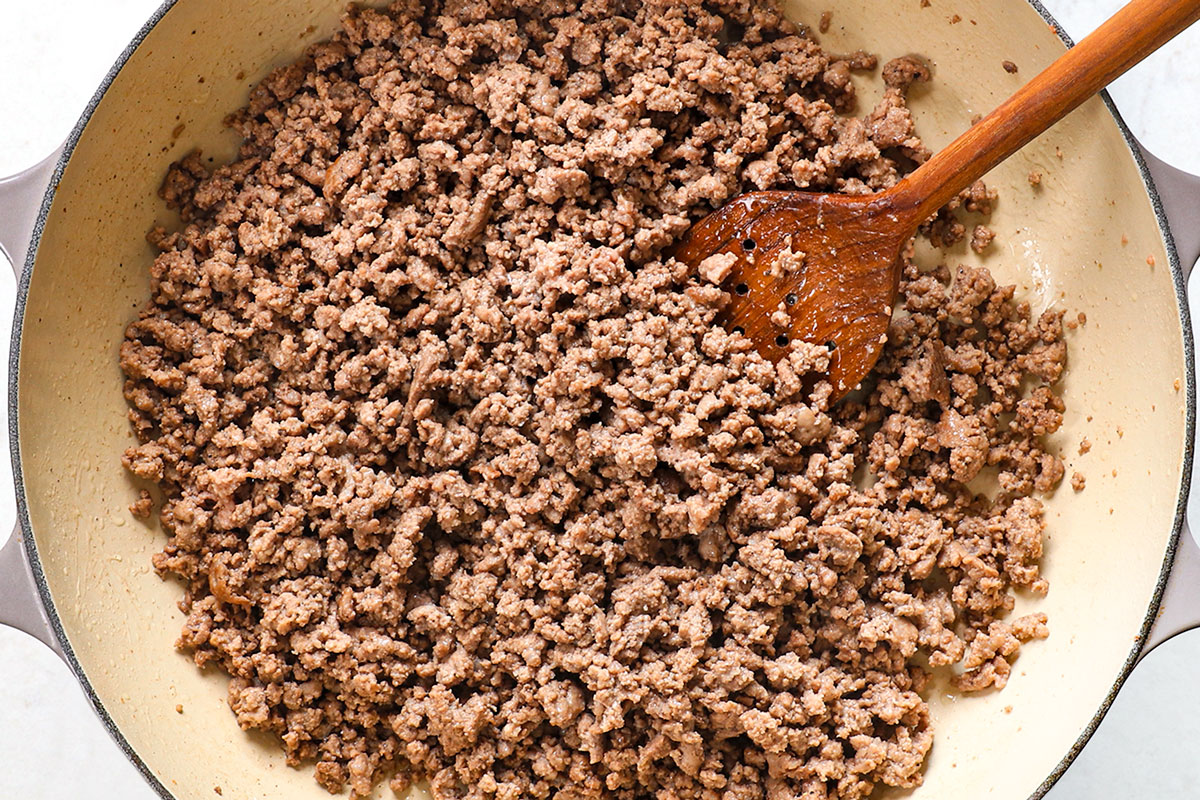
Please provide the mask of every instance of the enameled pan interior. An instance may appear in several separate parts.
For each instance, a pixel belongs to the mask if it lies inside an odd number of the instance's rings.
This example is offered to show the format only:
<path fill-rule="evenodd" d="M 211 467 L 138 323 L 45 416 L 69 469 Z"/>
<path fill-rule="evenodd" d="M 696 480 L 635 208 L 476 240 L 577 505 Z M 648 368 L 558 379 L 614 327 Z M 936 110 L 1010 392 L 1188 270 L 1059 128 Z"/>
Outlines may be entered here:
<path fill-rule="evenodd" d="M 223 675 L 200 672 L 172 647 L 181 624 L 178 585 L 155 577 L 149 559 L 164 541 L 156 525 L 136 522 L 125 509 L 139 489 L 121 467 L 120 454 L 131 442 L 116 356 L 124 327 L 147 297 L 151 251 L 143 236 L 155 221 L 170 221 L 155 193 L 168 164 L 196 146 L 218 159 L 234 146 L 220 119 L 245 101 L 251 82 L 334 29 L 341 0 L 179 0 L 152 28 L 107 89 L 79 136 L 48 216 L 28 290 L 20 352 L 19 428 L 25 499 L 42 569 L 64 634 L 93 695 L 153 777 L 179 800 L 210 799 L 218 785 L 227 798 L 326 798 L 306 770 L 289 769 L 273 742 L 241 732 L 227 706 Z M 940 684 L 931 691 L 937 739 L 918 798 L 977 797 L 1022 798 L 1034 794 L 1083 734 L 1121 676 L 1154 595 L 1173 528 L 1185 449 L 1186 373 L 1179 303 L 1158 224 L 1139 170 L 1117 123 L 1097 98 L 995 172 L 988 181 L 1003 193 L 992 223 L 997 243 L 982 261 L 1003 280 L 1016 282 L 1038 312 L 1049 304 L 1087 313 L 1087 324 L 1069 336 L 1071 367 L 1062 387 L 1069 408 L 1064 429 L 1053 438 L 1068 466 L 1087 475 L 1087 490 L 1075 495 L 1066 484 L 1047 501 L 1050 530 L 1044 567 L 1052 587 L 1047 599 L 1021 598 L 1018 608 L 1049 613 L 1052 637 L 1024 648 L 1007 690 L 976 697 L 954 697 Z M 833 5 L 832 29 L 820 38 L 833 51 L 868 49 L 885 59 L 915 51 L 935 66 L 935 82 L 914 92 L 912 103 L 925 141 L 939 148 L 1064 50 L 1056 34 L 1025 0 L 951 0 L 932 4 L 844 0 Z M 792 16 L 815 26 L 828 1 L 790 0 Z M 881 92 L 877 81 L 863 79 L 863 109 Z M 962 246 L 948 256 L 951 264 L 981 260 Z M 1026 180 L 1032 170 L 1044 174 L 1040 189 Z M 1077 452 L 1084 436 L 1094 444 L 1087 456 Z M 1005 59 L 1020 66 L 1017 75 L 1003 69 Z"/>

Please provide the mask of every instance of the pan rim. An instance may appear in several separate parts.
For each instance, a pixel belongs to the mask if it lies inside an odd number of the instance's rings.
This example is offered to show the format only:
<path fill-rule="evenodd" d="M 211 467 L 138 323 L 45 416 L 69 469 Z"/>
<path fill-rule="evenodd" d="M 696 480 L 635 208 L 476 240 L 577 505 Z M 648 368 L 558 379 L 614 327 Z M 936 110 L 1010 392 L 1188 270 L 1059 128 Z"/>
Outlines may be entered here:
<path fill-rule="evenodd" d="M 1187 290 L 1187 280 L 1161 198 L 1138 141 L 1127 124 L 1108 91 L 1104 90 L 1099 94 L 1127 144 L 1141 175 L 1144 188 L 1151 202 L 1168 257 L 1171 275 L 1175 288 L 1185 357 L 1186 409 L 1182 470 L 1171 534 L 1155 590 L 1140 630 L 1128 655 L 1108 693 L 1073 745 L 1028 800 L 1041 800 L 1068 769 L 1098 729 L 1128 678 L 1140 660 L 1144 643 L 1148 638 L 1161 606 L 1167 583 L 1174 566 L 1181 536 L 1191 535 L 1185 526 L 1194 462 L 1196 415 L 1196 389 L 1195 346 Z M 1075 43 L 1040 0 L 1025 0 L 1051 27 L 1068 48 L 1074 47 Z"/>
<path fill-rule="evenodd" d="M 108 733 L 152 789 L 164 800 L 176 800 L 118 728 L 75 655 L 53 602 L 35 542 L 26 496 L 19 441 L 19 370 L 24 318 L 32 274 L 40 241 L 59 182 L 91 118 L 123 68 L 151 32 L 180 0 L 164 0 L 122 51 L 97 88 L 72 129 L 60 153 L 36 217 L 26 257 L 19 272 L 8 363 L 8 434 L 17 509 L 17 529 L 32 573 L 38 595 L 50 627 L 67 664 Z M 1041 800 L 1064 774 L 1095 733 L 1136 665 L 1157 615 L 1176 556 L 1185 521 L 1192 476 L 1196 419 L 1196 382 L 1195 349 L 1186 278 L 1160 196 L 1139 145 L 1107 91 L 1099 94 L 1118 128 L 1140 172 L 1144 189 L 1150 200 L 1166 250 L 1176 298 L 1185 361 L 1186 403 L 1183 461 L 1171 534 L 1150 604 L 1134 643 L 1110 690 L 1069 750 L 1027 800 Z M 1068 48 L 1075 44 L 1040 0 L 1024 0 L 1043 18 Z"/>

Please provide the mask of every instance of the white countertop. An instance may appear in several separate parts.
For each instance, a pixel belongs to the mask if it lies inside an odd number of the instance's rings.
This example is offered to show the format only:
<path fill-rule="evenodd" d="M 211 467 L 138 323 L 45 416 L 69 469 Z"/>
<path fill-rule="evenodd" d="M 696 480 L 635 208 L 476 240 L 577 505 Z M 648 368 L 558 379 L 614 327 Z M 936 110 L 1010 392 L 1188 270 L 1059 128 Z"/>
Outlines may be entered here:
<path fill-rule="evenodd" d="M 158 4 L 158 0 L 60 0 L 44 3 L 0 1 L 0 105 L 9 121 L 0 127 L 0 176 L 16 172 L 48 154 L 65 137 L 110 65 Z M 21 634 L 0 627 L 0 797 L 46 800 L 83 796 L 99 800 L 153 800 L 155 796 L 104 731 L 67 668 L 44 647 Z M 1176 638 L 1151 654 L 1132 676 L 1095 737 L 1049 796 L 1050 800 L 1152 798 L 1200 798 L 1200 642 L 1200 631 Z M 1156 154 L 1178 167 L 1200 174 L 1200 152 L 1196 134 L 1200 127 L 1200 36 L 1199 25 L 1115 84 L 1111 93 L 1135 134 Z M 1121 6 L 1123 0 L 1043 0 L 1076 41 Z M 8 459 L 0 458 L 0 531 L 10 530 L 15 514 Z M 10 271 L 0 268 L 0 331 L 9 331 L 14 288 Z"/>

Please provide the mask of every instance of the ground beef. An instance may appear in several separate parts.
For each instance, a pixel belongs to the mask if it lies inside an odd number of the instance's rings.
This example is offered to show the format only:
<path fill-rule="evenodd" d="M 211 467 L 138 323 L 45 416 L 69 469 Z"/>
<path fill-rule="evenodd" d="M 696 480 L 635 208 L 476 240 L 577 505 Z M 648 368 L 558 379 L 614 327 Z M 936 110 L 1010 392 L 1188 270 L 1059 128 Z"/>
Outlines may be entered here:
<path fill-rule="evenodd" d="M 183 219 L 181 230 L 156 229 L 151 302 L 129 328 L 120 354 L 137 445 L 124 456 L 129 470 L 162 489 L 161 521 L 170 538 L 154 566 L 185 581 L 183 650 L 230 673 L 229 702 L 241 726 L 277 735 L 293 764 L 315 761 L 320 785 L 363 795 L 387 772 L 397 789 L 424 778 L 438 798 L 865 798 L 879 785 L 916 787 L 933 735 L 923 691 L 931 669 L 953 670 L 963 690 L 1003 686 L 1021 642 L 1047 635 L 1043 616 L 1007 621 L 1017 586 L 1041 592 L 1042 506 L 1033 495 L 1061 481 L 1063 465 L 1041 442 L 1062 423 L 1063 403 L 1052 390 L 1066 359 L 1061 312 L 1040 315 L 982 269 L 921 268 L 907 260 L 887 348 L 861 395 L 830 407 L 826 348 L 797 343 L 777 366 L 764 362 L 745 339 L 714 326 L 730 264 L 713 259 L 693 271 L 664 254 L 689 225 L 743 190 L 799 187 L 859 193 L 886 187 L 927 156 L 902 100 L 905 86 L 930 74 L 912 57 L 884 67 L 890 88 L 878 108 L 857 119 L 851 71 L 876 67 L 871 56 L 830 56 L 767 1 L 406 0 L 384 10 L 350 9 L 340 34 L 267 77 L 231 121 L 245 139 L 234 162 L 211 166 L 196 153 L 171 168 L 161 194 Z M 984 215 L 995 195 L 979 184 L 953 204 Z"/>
<path fill-rule="evenodd" d="M 932 75 L 929 65 L 922 59 L 913 55 L 908 55 L 893 59 L 884 66 L 882 76 L 885 83 L 889 88 L 904 90 L 915 82 L 928 82 Z"/>
<path fill-rule="evenodd" d="M 985 225 L 980 224 L 975 226 L 973 231 L 970 245 L 973 251 L 981 255 L 992 243 L 996 236 L 995 232 Z"/>
<path fill-rule="evenodd" d="M 129 505 L 129 510 L 132 515 L 139 519 L 147 519 L 151 517 L 153 512 L 153 498 L 151 494 L 148 490 L 143 488 L 139 490 L 138 499 Z"/>

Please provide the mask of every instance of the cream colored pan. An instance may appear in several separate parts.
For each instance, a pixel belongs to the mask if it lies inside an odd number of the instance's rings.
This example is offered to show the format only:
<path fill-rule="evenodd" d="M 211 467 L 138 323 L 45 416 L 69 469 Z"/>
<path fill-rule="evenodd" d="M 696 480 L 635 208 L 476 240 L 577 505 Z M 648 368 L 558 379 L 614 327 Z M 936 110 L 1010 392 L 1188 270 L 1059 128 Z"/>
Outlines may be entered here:
<path fill-rule="evenodd" d="M 251 84 L 336 27 L 343 0 L 179 0 L 165 4 L 121 57 L 57 159 L 0 185 L 0 241 L 23 267 L 13 341 L 10 432 L 20 514 L 19 531 L 0 558 L 0 618 L 37 636 L 64 656 L 115 738 L 162 797 L 211 800 L 215 785 L 237 800 L 324 798 L 308 770 L 290 770 L 273 742 L 241 732 L 227 706 L 224 676 L 201 672 L 172 646 L 181 626 L 179 585 L 156 578 L 149 561 L 165 540 L 157 527 L 136 522 L 125 509 L 139 489 L 120 465 L 120 454 L 133 440 L 126 418 L 117 355 L 124 328 L 149 295 L 147 269 L 153 256 L 143 234 L 166 214 L 155 194 L 168 164 L 197 146 L 218 160 L 231 154 L 235 143 L 220 121 L 245 101 Z M 1023 649 L 1007 690 L 959 699 L 937 684 L 930 691 L 937 736 L 919 798 L 1041 796 L 1062 772 L 1089 736 L 1142 652 L 1200 617 L 1200 560 L 1183 524 L 1191 467 L 1195 385 L 1184 279 L 1200 250 L 1200 182 L 1142 155 L 1105 100 L 1094 99 L 991 176 L 1003 195 L 993 222 L 999 239 L 984 263 L 1041 307 L 1086 312 L 1087 324 L 1070 335 L 1070 370 L 1062 386 L 1069 413 L 1054 441 L 1069 467 L 1087 475 L 1087 489 L 1078 495 L 1065 486 L 1048 500 L 1047 598 L 1020 604 L 1049 613 L 1052 635 Z M 834 27 L 822 39 L 832 51 L 867 49 L 887 58 L 916 51 L 935 64 L 935 82 L 917 90 L 912 102 L 925 141 L 940 147 L 1062 52 L 1064 41 L 1042 8 L 1021 0 L 937 0 L 928 9 L 916 0 L 793 0 L 794 19 L 811 22 L 832 6 Z M 881 90 L 864 80 L 864 106 Z M 978 260 L 965 248 L 950 257 L 964 263 Z M 1031 170 L 1044 174 L 1039 189 L 1026 180 Z M 1090 454 L 1077 454 L 1084 436 L 1094 444 Z M 1020 66 L 1015 76 L 1001 67 L 1006 59 Z M 1165 590 L 1164 616 L 1151 632 Z"/>

